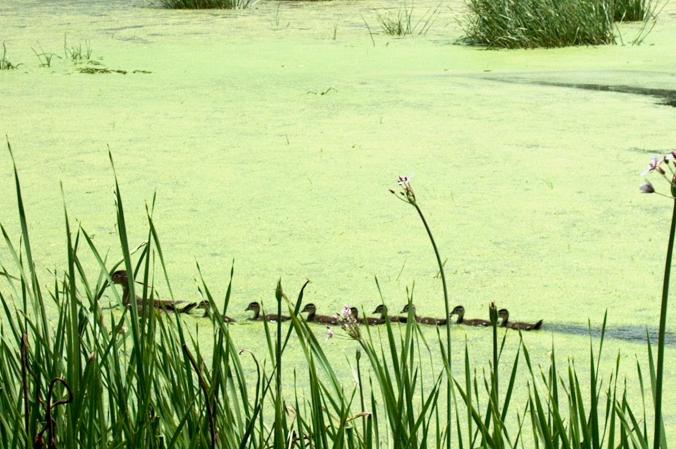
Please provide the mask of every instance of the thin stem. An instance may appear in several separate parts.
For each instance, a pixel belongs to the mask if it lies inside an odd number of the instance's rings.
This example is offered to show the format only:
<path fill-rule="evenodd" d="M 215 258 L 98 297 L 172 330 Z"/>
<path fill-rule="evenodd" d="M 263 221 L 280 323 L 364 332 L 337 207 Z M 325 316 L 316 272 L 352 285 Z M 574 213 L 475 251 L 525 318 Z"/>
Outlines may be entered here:
<path fill-rule="evenodd" d="M 29 354 L 28 341 L 28 333 L 23 333 L 21 341 L 21 373 L 23 394 L 24 416 L 24 424 L 26 435 L 26 448 L 29 449 L 31 440 L 30 421 L 29 394 L 27 375 L 28 371 L 28 358 Z"/>
<path fill-rule="evenodd" d="M 431 230 L 423 213 L 419 206 L 415 202 L 411 202 L 418 213 L 427 233 L 433 247 L 439 269 L 443 290 L 445 311 L 446 323 L 446 343 L 447 377 L 447 441 L 446 448 L 451 449 L 451 434 L 450 430 L 451 422 L 451 401 L 452 389 L 451 366 L 451 335 L 450 326 L 451 326 L 449 313 L 450 313 L 447 284 L 444 270 L 444 266 L 437 246 Z"/>
<path fill-rule="evenodd" d="M 663 378 L 664 362 L 666 321 L 670 275 L 675 234 L 676 234 L 676 200 L 674 200 L 674 207 L 672 216 L 665 268 L 661 306 L 658 342 L 658 354 L 655 393 L 655 425 L 653 449 L 659 449 L 661 446 L 662 414 L 662 400 Z"/>

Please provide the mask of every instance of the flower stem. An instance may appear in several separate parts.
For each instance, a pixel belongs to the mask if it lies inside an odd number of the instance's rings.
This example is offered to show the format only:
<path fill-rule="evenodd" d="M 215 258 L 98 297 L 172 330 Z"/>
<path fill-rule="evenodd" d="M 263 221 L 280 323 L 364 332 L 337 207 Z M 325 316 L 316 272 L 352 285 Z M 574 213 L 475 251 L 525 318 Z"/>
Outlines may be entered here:
<path fill-rule="evenodd" d="M 676 200 L 674 200 L 674 207 L 672 216 L 665 268 L 661 306 L 658 342 L 658 353 L 655 392 L 655 425 L 653 449 L 659 449 L 661 446 L 662 416 L 662 399 L 663 381 L 666 320 L 668 301 L 668 295 L 674 242 L 676 231 Z"/>
<path fill-rule="evenodd" d="M 424 226 L 433 247 L 437 262 L 442 283 L 443 289 L 445 311 L 446 323 L 446 350 L 447 372 L 447 421 L 449 427 L 447 431 L 447 442 L 446 446 L 450 449 L 451 445 L 450 431 L 451 421 L 451 403 L 452 385 L 451 362 L 451 334 L 450 329 L 451 323 L 449 313 L 450 312 L 447 285 L 444 269 L 440 254 L 431 230 L 423 213 L 417 203 L 413 202 L 412 204 L 415 208 Z"/>

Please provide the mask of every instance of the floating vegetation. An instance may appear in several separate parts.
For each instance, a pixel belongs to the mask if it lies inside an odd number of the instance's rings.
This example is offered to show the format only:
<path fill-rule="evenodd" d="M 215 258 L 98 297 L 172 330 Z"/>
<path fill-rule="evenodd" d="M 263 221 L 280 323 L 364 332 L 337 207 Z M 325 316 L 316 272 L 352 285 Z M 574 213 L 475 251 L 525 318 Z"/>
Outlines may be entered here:
<path fill-rule="evenodd" d="M 0 70 L 12 70 L 17 68 L 21 65 L 20 64 L 16 64 L 16 65 L 10 62 L 7 58 L 7 51 L 5 43 L 3 41 L 2 48 L 2 55 L 0 58 Z"/>
<path fill-rule="evenodd" d="M 125 75 L 129 73 L 136 74 L 149 74 L 153 72 L 144 70 L 134 70 L 130 72 L 126 70 L 120 69 L 111 69 L 103 67 L 98 67 L 86 66 L 77 68 L 78 72 L 86 74 L 109 74 L 113 73 Z"/>
<path fill-rule="evenodd" d="M 171 9 L 244 9 L 252 7 L 258 0 L 159 0 L 161 6 Z"/>
<path fill-rule="evenodd" d="M 494 48 L 529 48 L 542 47 L 546 48 L 585 45 L 602 45 L 615 43 L 613 16 L 613 9 L 606 0 L 468 0 L 468 13 L 464 22 L 465 35 L 463 39 L 466 43 Z"/>
<path fill-rule="evenodd" d="M 338 92 L 336 91 L 338 90 L 333 87 L 328 87 L 327 89 L 319 91 L 314 90 L 310 90 L 305 93 L 309 94 L 323 96 L 328 94 L 332 92 Z"/>
<path fill-rule="evenodd" d="M 99 67 L 92 67 L 89 66 L 85 67 L 80 67 L 77 69 L 80 73 L 89 74 L 107 74 L 114 73 L 126 75 L 128 72 L 124 70 L 118 69 L 111 69 Z"/>

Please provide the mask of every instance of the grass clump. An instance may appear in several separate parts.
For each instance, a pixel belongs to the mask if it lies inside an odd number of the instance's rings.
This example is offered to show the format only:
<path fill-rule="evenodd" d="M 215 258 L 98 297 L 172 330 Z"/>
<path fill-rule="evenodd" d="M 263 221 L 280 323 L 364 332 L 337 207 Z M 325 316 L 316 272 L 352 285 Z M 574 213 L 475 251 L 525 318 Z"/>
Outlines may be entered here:
<path fill-rule="evenodd" d="M 253 6 L 258 0 L 160 0 L 160 5 L 165 8 L 172 9 L 245 9 Z"/>
<path fill-rule="evenodd" d="M 5 43 L 3 41 L 2 48 L 2 55 L 0 58 L 0 70 L 12 70 L 18 68 L 19 64 L 16 65 L 11 63 L 7 58 L 7 51 Z"/>
<path fill-rule="evenodd" d="M 73 64 L 78 64 L 92 62 L 93 50 L 91 46 L 90 41 L 86 40 L 73 45 L 68 42 L 66 37 L 64 34 L 64 56 L 66 60 L 71 60 Z"/>
<path fill-rule="evenodd" d="M 34 48 L 30 48 L 33 52 L 38 60 L 41 67 L 45 67 L 47 68 L 51 67 L 52 61 L 54 57 L 60 58 L 55 54 L 50 52 L 46 52 L 40 46 L 40 53 Z"/>
<path fill-rule="evenodd" d="M 413 15 L 413 6 L 403 6 L 394 12 L 390 10 L 382 14 L 378 14 L 378 20 L 382 29 L 387 35 L 401 37 L 414 34 L 421 35 L 425 35 L 430 29 L 439 11 L 439 7 L 433 8 L 429 10 L 418 20 L 414 24 Z"/>
<path fill-rule="evenodd" d="M 470 44 L 487 46 L 493 48 L 530 48 L 543 47 L 548 48 L 570 46 L 615 44 L 615 37 L 613 31 L 613 10 L 606 0 L 468 0 L 468 16 L 464 22 L 465 34 L 464 41 Z"/>

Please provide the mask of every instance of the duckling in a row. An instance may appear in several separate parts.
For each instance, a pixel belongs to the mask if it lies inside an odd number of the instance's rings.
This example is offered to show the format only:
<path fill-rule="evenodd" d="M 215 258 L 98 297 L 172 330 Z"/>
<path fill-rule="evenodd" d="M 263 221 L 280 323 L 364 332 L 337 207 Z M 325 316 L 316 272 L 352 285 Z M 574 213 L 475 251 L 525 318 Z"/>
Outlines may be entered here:
<path fill-rule="evenodd" d="M 144 300 L 140 297 L 136 296 L 137 307 L 142 308 L 146 306 L 151 306 L 154 308 L 165 311 L 175 311 L 181 313 L 188 313 L 194 309 L 199 308 L 207 309 L 209 305 L 208 301 L 204 301 L 187 303 L 185 301 L 165 300 Z M 129 280 L 127 272 L 124 270 L 120 270 L 113 273 L 111 276 L 113 283 L 122 286 L 123 292 L 123 297 L 122 297 L 125 307 L 130 307 L 131 303 L 129 287 Z"/>
<path fill-rule="evenodd" d="M 394 322 L 399 323 L 407 323 L 407 316 L 396 316 L 398 315 L 390 316 L 388 314 L 388 309 L 385 304 L 381 304 L 377 306 L 373 313 L 376 314 L 380 314 L 380 318 L 384 321 Z"/>
<path fill-rule="evenodd" d="M 416 314 L 416 309 L 414 305 L 409 303 L 404 306 L 400 313 L 407 313 L 407 315 L 410 311 L 416 321 L 421 324 L 436 325 L 445 325 L 447 321 L 446 319 L 440 319 L 429 317 L 421 317 Z"/>
<path fill-rule="evenodd" d="M 137 307 L 142 308 L 148 306 L 161 311 L 184 313 L 189 313 L 195 309 L 205 309 L 204 316 L 207 316 L 209 309 L 209 301 L 190 302 L 171 300 L 144 300 L 140 297 L 136 296 Z M 126 308 L 131 306 L 129 286 L 129 278 L 128 273 L 124 270 L 119 270 L 112 273 L 111 278 L 114 284 L 122 286 L 123 292 L 122 300 Z M 234 322 L 234 320 L 224 315 L 224 321 L 228 323 Z"/>
<path fill-rule="evenodd" d="M 384 318 L 369 317 L 363 318 L 359 318 L 359 312 L 357 307 L 350 307 L 351 313 L 353 317 L 357 322 L 361 324 L 376 325 L 384 324 L 385 322 Z"/>
<path fill-rule="evenodd" d="M 261 315 L 261 305 L 257 302 L 251 302 L 244 311 L 253 311 L 254 315 L 248 320 L 255 321 L 286 321 L 291 318 L 288 316 L 273 314 L 269 314 Z"/>
<path fill-rule="evenodd" d="M 332 316 L 320 315 L 316 314 L 316 306 L 312 303 L 307 303 L 301 311 L 301 313 L 307 313 L 306 322 L 313 322 L 325 324 L 330 324 L 335 325 L 339 323 L 339 320 L 337 316 Z"/>
<path fill-rule="evenodd" d="M 541 328 L 543 324 L 543 320 L 539 320 L 538 322 L 534 323 L 517 322 L 513 322 L 509 321 L 509 313 L 507 309 L 503 308 L 498 311 L 498 316 L 503 319 L 500 324 L 501 327 L 506 327 L 511 329 L 520 330 L 527 330 L 525 331 L 537 330 Z"/>
<path fill-rule="evenodd" d="M 486 320 L 480 319 L 464 319 L 465 312 L 465 308 L 461 305 L 457 305 L 452 311 L 449 315 L 457 315 L 458 317 L 456 321 L 456 324 L 479 327 L 483 327 L 490 326 L 491 322 Z"/>

